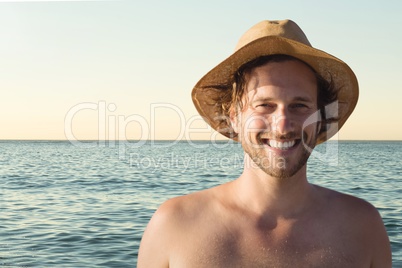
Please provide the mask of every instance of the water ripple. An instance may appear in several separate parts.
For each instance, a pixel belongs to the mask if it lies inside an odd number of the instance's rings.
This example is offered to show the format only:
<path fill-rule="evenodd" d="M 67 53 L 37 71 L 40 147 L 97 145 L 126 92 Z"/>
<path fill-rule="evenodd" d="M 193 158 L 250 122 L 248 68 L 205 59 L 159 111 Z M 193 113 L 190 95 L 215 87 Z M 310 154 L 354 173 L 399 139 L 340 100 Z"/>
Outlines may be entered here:
<path fill-rule="evenodd" d="M 241 174 L 243 154 L 241 148 L 236 144 L 226 146 L 219 144 L 219 148 L 208 143 L 198 143 L 202 150 L 185 143 L 179 143 L 172 147 L 166 146 L 166 142 L 126 148 L 123 158 L 118 147 L 102 147 L 84 148 L 76 147 L 67 142 L 10 142 L 0 142 L 2 150 L 0 157 L 0 179 L 2 183 L 0 190 L 0 267 L 135 267 L 140 239 L 147 223 L 158 206 L 166 199 L 211 187 L 233 179 Z M 402 176 L 402 143 L 344 142 L 339 145 L 337 159 L 339 164 L 332 166 L 312 157 L 309 161 L 308 176 L 313 183 L 355 195 L 370 201 L 379 209 L 390 237 L 395 265 L 402 264 Z M 322 145 L 318 150 L 326 151 Z"/>

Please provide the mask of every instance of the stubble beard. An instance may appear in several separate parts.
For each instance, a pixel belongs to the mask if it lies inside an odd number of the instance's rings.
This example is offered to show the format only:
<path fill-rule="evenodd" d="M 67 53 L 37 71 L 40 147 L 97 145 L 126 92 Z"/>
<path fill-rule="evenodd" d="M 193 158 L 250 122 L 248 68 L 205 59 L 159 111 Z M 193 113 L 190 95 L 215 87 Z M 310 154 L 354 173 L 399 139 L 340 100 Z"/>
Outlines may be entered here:
<path fill-rule="evenodd" d="M 303 131 L 303 136 L 304 138 L 301 144 L 297 145 L 300 147 L 299 153 L 301 151 L 300 155 L 298 154 L 288 157 L 283 157 L 277 155 L 271 151 L 267 154 L 266 148 L 261 148 L 261 146 L 253 144 L 249 145 L 242 143 L 243 148 L 245 152 L 252 160 L 254 164 L 268 175 L 279 179 L 283 179 L 291 177 L 297 173 L 302 167 L 306 165 L 307 161 L 311 154 L 311 152 L 315 145 L 316 141 L 316 134 L 307 144 L 307 134 Z M 292 163 L 293 158 L 297 158 L 296 163 Z"/>

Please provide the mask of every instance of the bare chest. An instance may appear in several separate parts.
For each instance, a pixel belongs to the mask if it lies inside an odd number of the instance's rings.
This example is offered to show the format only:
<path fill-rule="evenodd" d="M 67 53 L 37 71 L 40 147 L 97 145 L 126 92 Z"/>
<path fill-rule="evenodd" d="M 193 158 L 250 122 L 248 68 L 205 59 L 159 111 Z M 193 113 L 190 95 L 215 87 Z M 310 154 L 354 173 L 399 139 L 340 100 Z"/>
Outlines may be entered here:
<path fill-rule="evenodd" d="M 369 267 L 368 261 L 359 253 L 354 241 L 340 233 L 330 233 L 336 230 L 327 231 L 310 228 L 286 228 L 270 231 L 247 228 L 240 229 L 214 228 L 190 235 L 182 241 L 182 247 L 172 259 L 170 267 L 276 267 L 280 268 L 291 267 L 360 267 Z"/>

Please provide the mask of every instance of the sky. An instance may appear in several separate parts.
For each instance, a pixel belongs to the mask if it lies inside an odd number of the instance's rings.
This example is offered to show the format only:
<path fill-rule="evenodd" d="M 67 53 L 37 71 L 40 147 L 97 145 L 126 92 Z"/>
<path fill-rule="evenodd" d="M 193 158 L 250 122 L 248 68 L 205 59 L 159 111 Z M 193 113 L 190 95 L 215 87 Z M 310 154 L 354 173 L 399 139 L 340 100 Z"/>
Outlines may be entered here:
<path fill-rule="evenodd" d="M 0 139 L 59 140 L 112 139 L 202 139 L 219 138 L 199 117 L 191 101 L 191 90 L 201 77 L 231 54 L 240 36 L 253 25 L 262 20 L 292 19 L 302 28 L 313 46 L 344 60 L 354 71 L 359 81 L 360 95 L 357 107 L 336 138 L 343 140 L 402 140 L 401 110 L 402 90 L 402 54 L 400 49 L 402 41 L 402 2 L 396 0 L 380 1 L 342 0 L 338 1 L 298 0 L 272 1 L 268 0 L 138 1 L 0 1 Z"/>

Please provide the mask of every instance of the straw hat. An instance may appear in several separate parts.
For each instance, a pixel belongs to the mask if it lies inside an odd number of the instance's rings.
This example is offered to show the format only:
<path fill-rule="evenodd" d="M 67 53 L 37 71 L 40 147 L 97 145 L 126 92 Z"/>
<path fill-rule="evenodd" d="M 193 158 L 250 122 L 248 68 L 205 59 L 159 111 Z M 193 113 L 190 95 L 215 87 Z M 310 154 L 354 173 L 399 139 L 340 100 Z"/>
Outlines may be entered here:
<path fill-rule="evenodd" d="M 233 76 L 242 65 L 261 56 L 265 56 L 277 54 L 283 54 L 292 56 L 301 60 L 308 64 L 318 73 L 323 77 L 328 80 L 332 79 L 335 88 L 339 90 L 338 95 L 338 109 L 326 109 L 326 118 L 339 117 L 339 121 L 328 125 L 326 132 L 321 133 L 318 137 L 317 143 L 322 143 L 334 135 L 343 125 L 354 109 L 358 99 L 358 83 L 355 75 L 348 65 L 339 59 L 327 53 L 312 47 L 306 36 L 296 23 L 290 20 L 276 21 L 270 21 L 266 20 L 255 25 L 246 32 L 240 39 L 233 54 L 214 68 L 198 81 L 192 92 L 192 98 L 195 106 L 199 113 L 210 126 L 225 136 L 237 140 L 234 132 L 227 119 L 228 114 L 225 114 L 219 101 L 226 90 L 232 90 Z"/>

